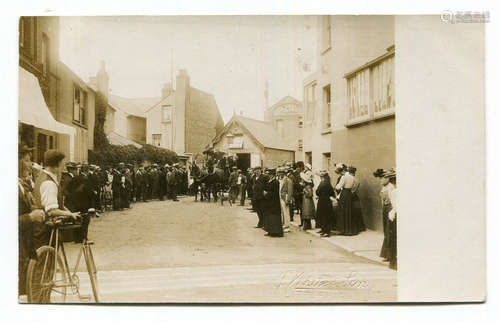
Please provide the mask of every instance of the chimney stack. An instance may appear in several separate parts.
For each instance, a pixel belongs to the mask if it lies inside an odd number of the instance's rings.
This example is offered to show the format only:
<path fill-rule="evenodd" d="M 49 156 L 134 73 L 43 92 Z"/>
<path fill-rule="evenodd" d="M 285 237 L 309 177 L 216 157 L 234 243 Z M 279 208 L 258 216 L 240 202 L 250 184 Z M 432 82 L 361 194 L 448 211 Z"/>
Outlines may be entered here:
<path fill-rule="evenodd" d="M 100 65 L 100 69 L 97 74 L 96 78 L 97 82 L 97 90 L 105 96 L 106 100 L 107 100 L 109 92 L 109 77 L 105 69 L 105 61 L 101 59 Z"/>

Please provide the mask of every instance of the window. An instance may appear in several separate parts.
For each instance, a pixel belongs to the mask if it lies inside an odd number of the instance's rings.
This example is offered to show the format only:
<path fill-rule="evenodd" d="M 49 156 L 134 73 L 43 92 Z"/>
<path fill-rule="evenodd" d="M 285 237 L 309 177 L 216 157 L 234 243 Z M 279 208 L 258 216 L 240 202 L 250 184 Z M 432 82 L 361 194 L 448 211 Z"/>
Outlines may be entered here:
<path fill-rule="evenodd" d="M 303 126 L 303 118 L 301 115 L 298 120 L 298 128 L 302 128 Z"/>
<path fill-rule="evenodd" d="M 42 163 L 42 165 L 45 164 L 44 155 L 47 150 L 48 150 L 47 143 L 47 135 L 40 133 L 39 133 L 37 137 L 37 162 Z"/>
<path fill-rule="evenodd" d="M 348 111 L 347 115 L 348 117 L 347 124 L 367 121 L 378 117 L 382 117 L 393 114 L 395 110 L 394 79 L 394 53 L 389 53 L 378 58 L 370 65 L 353 73 L 348 74 L 347 79 L 347 90 L 348 100 L 347 105 Z"/>
<path fill-rule="evenodd" d="M 315 108 L 316 100 L 315 95 L 316 83 L 315 83 L 308 85 L 305 89 L 305 93 L 304 98 L 305 96 L 306 116 L 306 120 L 309 121 L 313 121 L 315 116 Z"/>
<path fill-rule="evenodd" d="M 86 125 L 87 121 L 86 115 L 87 109 L 88 99 L 87 92 L 84 91 L 79 87 L 75 85 L 74 88 L 74 98 L 73 115 L 73 119 L 74 121 L 83 125 Z"/>
<path fill-rule="evenodd" d="M 331 153 L 323 153 L 323 170 L 329 171 L 330 167 L 331 157 Z"/>
<path fill-rule="evenodd" d="M 234 136 L 232 135 L 228 135 L 227 137 L 228 145 L 231 146 L 233 144 L 234 140 Z"/>
<path fill-rule="evenodd" d="M 85 125 L 86 123 L 87 125 L 86 118 L 86 112 L 88 101 L 88 97 L 87 92 L 83 91 L 81 91 L 82 99 L 82 103 L 80 106 L 80 122 Z"/>
<path fill-rule="evenodd" d="M 228 140 L 229 148 L 237 149 L 241 149 L 243 146 L 243 139 L 242 135 L 236 135 L 229 138 L 228 136 Z"/>
<path fill-rule="evenodd" d="M 350 120 L 354 121 L 361 120 L 369 116 L 368 106 L 369 96 L 369 70 L 367 69 L 358 73 L 353 77 L 348 80 L 347 88 L 348 90 L 348 101 L 349 111 L 348 115 Z"/>
<path fill-rule="evenodd" d="M 303 149 L 303 141 L 304 140 L 300 139 L 298 141 L 298 151 L 302 151 Z"/>
<path fill-rule="evenodd" d="M 305 155 L 305 162 L 311 165 L 312 165 L 312 152 L 306 152 Z"/>
<path fill-rule="evenodd" d="M 331 126 L 331 94 L 330 85 L 328 85 L 323 88 L 323 128 L 328 130 Z"/>
<path fill-rule="evenodd" d="M 162 108 L 162 122 L 171 122 L 171 116 L 172 110 L 171 105 L 163 105 Z"/>
<path fill-rule="evenodd" d="M 372 101 L 373 105 L 374 113 L 378 113 L 393 109 L 395 108 L 394 89 L 394 57 L 390 57 L 390 58 L 373 67 L 371 71 L 372 81 L 373 86 Z"/>
<path fill-rule="evenodd" d="M 75 86 L 74 89 L 74 102 L 73 117 L 74 121 L 79 122 L 80 122 L 80 100 L 81 102 L 80 94 L 80 90 L 79 88 Z"/>
<path fill-rule="evenodd" d="M 282 119 L 278 119 L 277 121 L 276 119 L 276 128 L 280 136 L 283 137 L 284 133 L 283 125 L 283 121 Z"/>
<path fill-rule="evenodd" d="M 42 42 L 41 47 L 42 45 L 41 58 L 42 70 L 44 75 L 47 75 L 49 69 L 50 51 L 49 40 L 46 34 L 42 34 Z"/>
<path fill-rule="evenodd" d="M 161 145 L 161 136 L 163 135 L 159 134 L 152 134 L 152 144 L 153 146 L 157 146 L 160 147 Z"/>
<path fill-rule="evenodd" d="M 325 51 L 331 48 L 331 17 L 328 15 L 322 17 L 323 21 L 322 40 L 322 50 Z"/>
<path fill-rule="evenodd" d="M 34 58 L 34 48 L 33 44 L 34 36 L 35 17 L 21 17 L 19 23 L 19 46 L 22 53 L 30 57 L 30 58 Z"/>

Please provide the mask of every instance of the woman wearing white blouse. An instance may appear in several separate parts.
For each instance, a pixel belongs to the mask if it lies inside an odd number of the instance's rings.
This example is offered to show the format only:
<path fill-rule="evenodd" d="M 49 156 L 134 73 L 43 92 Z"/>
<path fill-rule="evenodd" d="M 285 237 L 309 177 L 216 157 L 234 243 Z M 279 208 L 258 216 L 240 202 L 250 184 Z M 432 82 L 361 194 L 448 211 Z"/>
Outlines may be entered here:
<path fill-rule="evenodd" d="M 358 227 L 353 219 L 352 212 L 352 189 L 355 183 L 354 177 L 349 173 L 347 168 L 344 164 L 342 167 L 337 169 L 337 173 L 341 175 L 341 178 L 336 186 L 336 190 L 340 191 L 339 199 L 338 204 L 338 212 L 336 229 L 343 235 L 355 235 L 359 233 Z"/>

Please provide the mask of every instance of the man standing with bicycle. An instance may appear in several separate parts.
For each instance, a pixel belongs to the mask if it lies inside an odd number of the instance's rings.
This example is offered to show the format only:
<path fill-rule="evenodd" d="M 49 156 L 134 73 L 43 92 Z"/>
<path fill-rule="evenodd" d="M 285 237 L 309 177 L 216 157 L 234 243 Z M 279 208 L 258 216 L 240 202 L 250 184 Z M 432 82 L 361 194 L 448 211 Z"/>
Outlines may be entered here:
<path fill-rule="evenodd" d="M 60 216 L 67 217 L 71 217 L 75 220 L 78 216 L 78 213 L 73 213 L 63 206 L 61 195 L 59 188 L 58 176 L 61 172 L 62 162 L 65 157 L 64 154 L 56 150 L 47 150 L 44 155 L 45 163 L 45 167 L 40 173 L 35 182 L 35 187 L 33 192 L 34 202 L 33 209 L 42 209 L 48 217 Z M 34 240 L 33 242 L 36 249 L 48 243 L 48 228 L 42 223 L 35 223 L 33 230 Z"/>

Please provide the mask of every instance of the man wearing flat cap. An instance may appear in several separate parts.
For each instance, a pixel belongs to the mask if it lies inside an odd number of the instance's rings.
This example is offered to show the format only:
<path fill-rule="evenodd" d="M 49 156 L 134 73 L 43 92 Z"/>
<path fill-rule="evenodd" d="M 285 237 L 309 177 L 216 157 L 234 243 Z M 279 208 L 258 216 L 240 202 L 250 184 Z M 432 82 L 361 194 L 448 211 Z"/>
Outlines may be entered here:
<path fill-rule="evenodd" d="M 34 200 L 33 209 L 42 209 L 48 217 L 52 217 L 59 216 L 77 218 L 79 214 L 69 211 L 63 204 L 62 195 L 59 191 L 59 182 L 57 178 L 58 174 L 61 172 L 62 162 L 65 157 L 63 153 L 52 149 L 45 152 L 44 158 L 45 162 L 45 168 L 40 173 L 35 182 L 35 187 L 33 191 L 33 198 Z M 35 249 L 38 249 L 39 247 L 48 243 L 49 233 L 46 226 L 41 223 L 34 227 L 34 243 Z M 87 211 L 88 209 L 83 210 Z"/>

